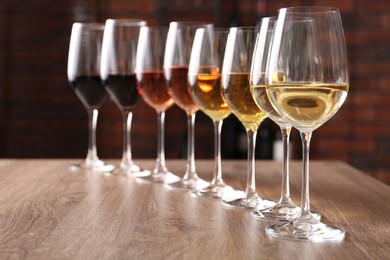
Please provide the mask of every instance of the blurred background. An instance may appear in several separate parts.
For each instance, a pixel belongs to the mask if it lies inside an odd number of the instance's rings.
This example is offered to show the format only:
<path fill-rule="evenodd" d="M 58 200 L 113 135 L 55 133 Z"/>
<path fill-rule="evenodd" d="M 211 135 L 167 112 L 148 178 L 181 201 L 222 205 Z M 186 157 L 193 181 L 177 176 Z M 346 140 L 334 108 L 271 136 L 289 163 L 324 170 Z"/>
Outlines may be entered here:
<path fill-rule="evenodd" d="M 69 40 L 72 23 L 91 21 L 103 22 L 108 18 L 138 18 L 146 20 L 149 25 L 167 25 L 174 20 L 194 20 L 211 22 L 220 27 L 255 25 L 263 16 L 275 16 L 280 7 L 304 5 L 318 5 L 338 7 L 341 11 L 347 44 L 351 74 L 351 83 L 347 101 L 335 116 L 315 132 L 311 147 L 311 159 L 332 160 L 342 160 L 390 185 L 390 6 L 388 0 L 155 0 L 71 0 L 63 1 L 41 0 L 0 0 L 0 158 L 85 158 L 88 138 L 87 114 L 81 103 L 68 85 L 66 73 Z M 98 155 L 102 158 L 120 158 L 122 151 L 122 116 L 112 101 L 108 100 L 100 110 L 98 123 L 97 142 Z M 157 128 L 155 111 L 141 101 L 134 112 L 132 131 L 132 150 L 134 159 L 156 158 Z M 166 159 L 185 158 L 187 129 L 185 113 L 175 106 L 166 111 Z M 232 114 L 224 123 L 222 131 L 222 155 L 224 159 L 246 158 L 246 142 L 244 129 Z M 195 132 L 196 158 L 213 159 L 213 126 L 211 120 L 202 113 L 198 111 Z M 261 126 L 258 132 L 256 158 L 261 159 L 272 159 L 275 145 L 280 137 L 276 125 L 267 119 Z M 292 131 L 293 159 L 301 159 L 300 140 L 297 131 Z"/>

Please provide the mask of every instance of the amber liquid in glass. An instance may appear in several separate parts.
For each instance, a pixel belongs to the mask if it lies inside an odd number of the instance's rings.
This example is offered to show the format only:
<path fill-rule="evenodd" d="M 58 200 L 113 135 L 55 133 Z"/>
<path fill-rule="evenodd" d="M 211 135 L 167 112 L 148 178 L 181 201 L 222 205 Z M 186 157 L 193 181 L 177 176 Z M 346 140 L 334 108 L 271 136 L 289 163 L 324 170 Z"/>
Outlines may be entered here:
<path fill-rule="evenodd" d="M 231 112 L 222 96 L 221 87 L 221 76 L 218 70 L 214 68 L 210 68 L 206 69 L 203 69 L 202 73 L 195 76 L 196 78 L 195 82 L 190 87 L 191 94 L 194 100 L 198 105 L 203 112 L 207 115 L 214 121 L 218 121 L 222 120 L 228 116 Z"/>
<path fill-rule="evenodd" d="M 193 101 L 188 88 L 188 66 L 172 66 L 171 69 L 171 76 L 168 82 L 168 87 L 171 92 L 170 92 L 173 99 L 178 106 L 184 110 L 189 114 L 195 113 L 199 108 L 195 102 Z"/>

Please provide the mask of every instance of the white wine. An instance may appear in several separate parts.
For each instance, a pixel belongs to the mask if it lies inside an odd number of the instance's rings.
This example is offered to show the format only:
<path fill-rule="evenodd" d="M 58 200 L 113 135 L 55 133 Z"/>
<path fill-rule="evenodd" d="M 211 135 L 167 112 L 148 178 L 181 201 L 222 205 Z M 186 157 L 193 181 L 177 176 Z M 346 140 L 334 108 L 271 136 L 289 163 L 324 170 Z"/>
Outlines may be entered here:
<path fill-rule="evenodd" d="M 272 101 L 279 114 L 286 116 L 284 117 L 297 129 L 302 131 L 312 131 L 319 127 L 332 117 L 339 109 L 345 100 L 349 88 L 349 84 L 335 84 L 312 83 L 308 84 L 298 85 L 288 84 L 282 85 L 280 84 L 267 86 L 267 92 L 269 97 Z"/>
<path fill-rule="evenodd" d="M 260 108 L 267 116 L 281 127 L 286 127 L 290 125 L 287 120 L 282 117 L 275 109 L 272 105 L 267 95 L 266 90 L 266 86 L 264 85 L 252 85 L 251 88 L 252 95 L 255 102 Z"/>
<path fill-rule="evenodd" d="M 226 80 L 222 89 L 223 95 L 229 107 L 234 114 L 241 122 L 247 130 L 257 131 L 258 127 L 266 117 L 266 114 L 258 107 L 254 101 L 250 90 L 249 79 L 249 73 L 231 73 L 224 76 Z"/>
<path fill-rule="evenodd" d="M 190 85 L 190 91 L 192 98 L 196 104 L 200 107 L 200 109 L 214 121 L 219 121 L 224 119 L 232 113 L 222 96 L 221 89 L 221 83 L 220 85 L 221 77 L 218 71 L 211 71 L 210 69 L 209 73 L 199 74 L 196 76 L 196 80 L 194 84 Z"/>

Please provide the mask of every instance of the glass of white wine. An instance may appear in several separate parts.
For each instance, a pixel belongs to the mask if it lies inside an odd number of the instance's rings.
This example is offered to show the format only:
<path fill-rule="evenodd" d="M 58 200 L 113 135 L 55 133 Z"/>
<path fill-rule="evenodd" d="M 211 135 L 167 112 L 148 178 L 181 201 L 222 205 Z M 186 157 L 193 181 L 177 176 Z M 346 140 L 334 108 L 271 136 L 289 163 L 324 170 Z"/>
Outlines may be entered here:
<path fill-rule="evenodd" d="M 290 123 L 277 113 L 267 97 L 265 83 L 265 74 L 270 44 L 272 40 L 274 26 L 276 21 L 276 17 L 263 17 L 260 22 L 260 30 L 256 42 L 252 63 L 250 79 L 251 90 L 254 100 L 261 110 L 266 113 L 268 117 L 280 127 L 283 141 L 283 159 L 282 164 L 283 168 L 281 197 L 277 203 L 270 208 L 264 209 L 254 209 L 252 216 L 256 219 L 270 221 L 284 221 L 293 219 L 297 217 L 301 210 L 299 206 L 295 205 L 290 196 L 289 177 L 289 142 L 291 127 Z"/>
<path fill-rule="evenodd" d="M 292 7 L 279 9 L 269 60 L 266 72 L 266 88 L 269 99 L 278 113 L 294 127 L 300 131 L 303 148 L 303 160 L 301 210 L 298 218 L 286 223 L 270 225 L 266 230 L 267 234 L 277 237 L 299 240 L 309 240 L 314 241 L 337 240 L 343 239 L 346 231 L 320 222 L 310 211 L 309 186 L 309 149 L 312 132 L 331 118 L 339 109 L 346 99 L 349 86 L 349 75 L 347 54 L 341 18 L 338 9 L 329 7 Z"/>
<path fill-rule="evenodd" d="M 208 186 L 201 189 L 196 189 L 190 192 L 195 197 L 222 197 L 227 193 L 233 189 L 224 183 L 222 176 L 221 158 L 220 145 L 222 124 L 224 119 L 231 114 L 231 112 L 222 96 L 221 89 L 221 73 L 220 69 L 222 65 L 224 51 L 229 30 L 221 28 L 209 28 L 199 28 L 196 32 L 192 48 L 189 66 L 188 79 L 190 92 L 193 100 L 206 115 L 212 119 L 214 126 L 214 159 L 215 157 L 213 179 Z"/>
<path fill-rule="evenodd" d="M 273 206 L 274 202 L 263 199 L 258 196 L 255 183 L 255 145 L 257 131 L 259 126 L 266 117 L 266 115 L 256 104 L 253 99 L 250 89 L 249 80 L 251 63 L 256 36 L 256 27 L 232 27 L 230 29 L 227 41 L 222 70 L 222 93 L 230 109 L 243 125 L 246 129 L 248 146 L 248 151 L 247 180 L 245 194 L 237 198 L 233 197 L 222 199 L 224 205 L 253 208 L 267 208 Z"/>

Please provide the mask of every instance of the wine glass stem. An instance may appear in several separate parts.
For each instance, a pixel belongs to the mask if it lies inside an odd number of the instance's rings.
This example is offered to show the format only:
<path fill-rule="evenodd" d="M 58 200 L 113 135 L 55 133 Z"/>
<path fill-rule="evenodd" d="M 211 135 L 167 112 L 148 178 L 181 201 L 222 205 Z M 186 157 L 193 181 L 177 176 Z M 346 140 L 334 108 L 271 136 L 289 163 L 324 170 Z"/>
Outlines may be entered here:
<path fill-rule="evenodd" d="M 123 117 L 123 131 L 124 135 L 123 140 L 123 152 L 122 156 L 121 165 L 122 168 L 126 168 L 127 166 L 132 164 L 132 157 L 130 141 L 131 131 L 131 126 L 133 113 L 129 111 L 123 111 L 122 115 Z"/>
<path fill-rule="evenodd" d="M 245 195 L 246 198 L 249 198 L 255 195 L 256 195 L 255 173 L 255 149 L 256 135 L 257 131 L 249 130 L 247 130 L 247 151 L 248 155 L 247 162 L 247 181 Z"/>
<path fill-rule="evenodd" d="M 310 142 L 312 134 L 312 132 L 301 132 L 302 147 L 303 151 L 302 170 L 302 185 L 301 206 L 301 210 L 302 208 L 301 216 L 310 214 L 310 207 L 309 186 L 309 158 Z"/>
<path fill-rule="evenodd" d="M 163 171 L 167 171 L 167 169 L 165 159 L 165 150 L 164 152 L 165 140 L 164 128 L 165 122 L 165 111 L 161 111 L 157 113 L 157 128 L 158 134 L 157 139 L 158 137 L 157 148 L 157 157 L 156 166 L 154 172 L 158 173 L 161 169 Z"/>
<path fill-rule="evenodd" d="M 281 127 L 282 138 L 283 142 L 283 159 L 282 163 L 283 167 L 282 181 L 282 185 L 281 202 L 284 203 L 289 203 L 290 201 L 290 196 L 289 175 L 289 141 L 290 137 L 291 127 Z"/>
<path fill-rule="evenodd" d="M 216 185 L 223 182 L 222 176 L 221 161 L 221 152 L 220 148 L 221 142 L 221 130 L 223 122 L 222 120 L 218 120 L 220 121 L 215 121 L 213 122 L 214 126 L 214 174 L 212 182 L 211 180 L 211 185 Z"/>
<path fill-rule="evenodd" d="M 183 178 L 183 180 L 187 180 L 192 179 L 197 177 L 195 164 L 194 143 L 194 133 L 195 113 L 193 113 L 187 115 L 188 130 L 187 151 L 187 161 L 186 172 Z"/>
<path fill-rule="evenodd" d="M 88 151 L 86 159 L 86 164 L 88 165 L 98 160 L 97 152 L 96 147 L 96 127 L 98 115 L 98 110 L 96 109 L 88 109 L 87 111 L 88 115 L 89 127 L 89 134 Z"/>

